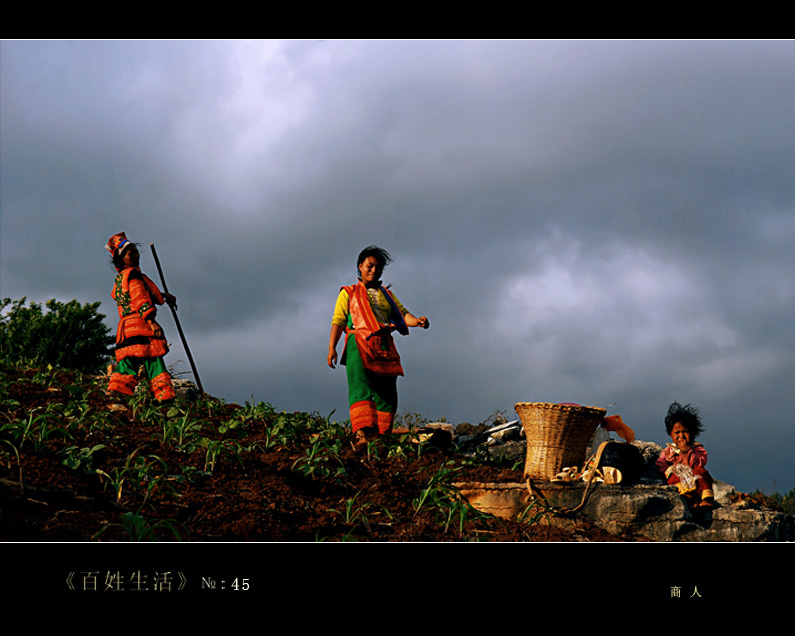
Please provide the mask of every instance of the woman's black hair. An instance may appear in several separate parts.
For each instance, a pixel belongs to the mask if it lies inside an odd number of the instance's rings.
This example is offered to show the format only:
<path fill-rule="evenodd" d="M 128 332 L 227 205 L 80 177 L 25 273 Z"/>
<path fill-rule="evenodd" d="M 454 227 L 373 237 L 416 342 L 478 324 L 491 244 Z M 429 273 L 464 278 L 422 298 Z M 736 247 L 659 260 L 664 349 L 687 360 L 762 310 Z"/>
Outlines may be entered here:
<path fill-rule="evenodd" d="M 121 254 L 116 253 L 110 257 L 111 263 L 116 270 L 119 271 L 125 267 L 123 260 L 123 258 Z M 140 252 L 140 243 L 132 243 L 136 248 Z"/>
<path fill-rule="evenodd" d="M 384 267 L 390 262 L 392 261 L 390 254 L 384 249 L 374 245 L 371 245 L 360 252 L 357 262 L 357 272 L 358 270 L 358 266 L 362 264 L 368 257 L 374 257 Z"/>
<path fill-rule="evenodd" d="M 690 433 L 694 440 L 698 435 L 704 431 L 697 409 L 689 404 L 684 406 L 677 402 L 670 404 L 665 420 L 666 432 L 670 435 L 673 428 L 677 422 L 682 424 Z"/>

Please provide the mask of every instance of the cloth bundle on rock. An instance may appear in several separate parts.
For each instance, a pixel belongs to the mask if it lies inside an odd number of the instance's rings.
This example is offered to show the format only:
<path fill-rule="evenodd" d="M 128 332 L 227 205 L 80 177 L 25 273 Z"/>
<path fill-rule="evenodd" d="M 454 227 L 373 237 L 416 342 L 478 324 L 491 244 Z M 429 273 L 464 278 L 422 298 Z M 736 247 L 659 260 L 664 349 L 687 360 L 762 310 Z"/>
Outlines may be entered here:
<path fill-rule="evenodd" d="M 603 420 L 602 426 L 608 431 L 615 432 L 627 442 L 632 443 L 635 439 L 635 435 L 633 429 L 626 425 L 620 415 L 613 415 L 611 416 L 606 416 Z"/>

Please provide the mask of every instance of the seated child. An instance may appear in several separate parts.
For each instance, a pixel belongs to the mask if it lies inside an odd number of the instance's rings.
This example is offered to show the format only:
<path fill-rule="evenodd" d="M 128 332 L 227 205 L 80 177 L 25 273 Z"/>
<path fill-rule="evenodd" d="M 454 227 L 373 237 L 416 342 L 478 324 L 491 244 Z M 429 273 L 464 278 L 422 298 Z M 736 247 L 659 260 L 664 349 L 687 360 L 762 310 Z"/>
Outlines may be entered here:
<path fill-rule="evenodd" d="M 707 461 L 707 453 L 703 445 L 694 440 L 704 430 L 701 423 L 697 410 L 689 405 L 683 406 L 675 401 L 669 408 L 665 421 L 666 431 L 674 441 L 668 444 L 656 462 L 657 466 L 667 479 L 668 484 L 675 484 L 690 507 L 705 507 L 709 508 L 714 507 L 713 480 L 710 474 L 705 468 Z"/>

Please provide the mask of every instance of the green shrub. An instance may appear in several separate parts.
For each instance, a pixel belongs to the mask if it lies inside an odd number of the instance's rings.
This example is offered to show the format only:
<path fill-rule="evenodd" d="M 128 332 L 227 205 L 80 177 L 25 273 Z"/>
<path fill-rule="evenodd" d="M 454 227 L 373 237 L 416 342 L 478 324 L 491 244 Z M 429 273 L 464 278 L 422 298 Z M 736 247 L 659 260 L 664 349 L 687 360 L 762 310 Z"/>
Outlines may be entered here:
<path fill-rule="evenodd" d="M 25 307 L 26 297 L 16 301 L 6 298 L 0 301 L 0 361 L 10 364 L 24 363 L 70 369 L 98 374 L 110 359 L 114 340 L 103 320 L 105 316 L 97 311 L 101 302 L 81 304 L 76 300 L 62 303 L 52 299 L 43 304 L 48 311 L 44 311 L 41 304 L 31 302 L 29 307 Z"/>
<path fill-rule="evenodd" d="M 795 487 L 785 494 L 775 491 L 770 494 L 765 494 L 757 489 L 750 494 L 751 500 L 766 508 L 792 515 L 795 515 Z"/>

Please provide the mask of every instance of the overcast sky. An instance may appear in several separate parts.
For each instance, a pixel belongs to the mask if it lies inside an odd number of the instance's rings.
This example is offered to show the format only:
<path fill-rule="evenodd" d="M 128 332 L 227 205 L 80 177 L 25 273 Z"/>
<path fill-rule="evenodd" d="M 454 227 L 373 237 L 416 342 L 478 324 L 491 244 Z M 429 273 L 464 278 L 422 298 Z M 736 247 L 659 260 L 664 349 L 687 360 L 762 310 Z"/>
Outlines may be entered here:
<path fill-rule="evenodd" d="M 672 400 L 693 404 L 701 410 L 713 476 L 743 489 L 786 492 L 795 487 L 793 378 L 795 374 L 795 251 L 795 42 L 785 41 L 3 41 L 0 51 L 0 297 L 100 302 L 112 330 L 117 312 L 109 296 L 114 275 L 103 246 L 119 230 L 142 246 L 142 270 L 158 280 L 149 245 L 154 242 L 205 390 L 230 402 L 265 401 L 280 410 L 316 411 L 342 421 L 348 417 L 345 371 L 325 365 L 330 321 L 339 286 L 355 282 L 357 254 L 366 245 L 379 244 L 395 257 L 383 278 L 412 313 L 428 315 L 432 327 L 397 339 L 407 375 L 399 380 L 400 411 L 474 424 L 521 401 L 573 402 L 613 408 L 645 440 L 666 444 L 663 416 Z M 191 371 L 168 310 L 160 320 L 174 346 L 166 361 Z"/>

